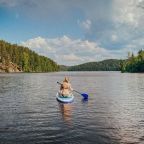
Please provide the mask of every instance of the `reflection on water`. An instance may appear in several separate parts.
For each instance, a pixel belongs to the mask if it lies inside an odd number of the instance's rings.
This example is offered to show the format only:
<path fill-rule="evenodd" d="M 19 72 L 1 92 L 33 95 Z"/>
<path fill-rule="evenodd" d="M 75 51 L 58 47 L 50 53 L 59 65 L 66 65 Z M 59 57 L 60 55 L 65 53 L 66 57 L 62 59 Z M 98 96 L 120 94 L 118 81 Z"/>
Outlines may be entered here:
<path fill-rule="evenodd" d="M 71 125 L 72 117 L 72 104 L 70 103 L 62 103 L 58 102 L 60 111 L 62 115 L 63 120 L 69 125 Z"/>
<path fill-rule="evenodd" d="M 127 74 L 129 73 L 122 74 L 118 72 L 59 72 L 57 73 L 17 74 L 0 74 L 0 143 L 5 144 L 44 144 L 51 143 L 74 144 L 144 144 L 144 74 Z M 70 76 L 73 88 L 83 93 L 84 92 L 89 94 L 89 98 L 88 101 L 83 101 L 82 96 L 76 93 L 74 93 L 75 98 L 73 103 L 67 104 L 58 103 L 56 100 L 56 94 L 59 88 L 59 86 L 55 83 L 58 81 L 62 81 L 65 75 Z"/>
<path fill-rule="evenodd" d="M 88 103 L 88 99 L 86 99 L 82 98 L 81 102 L 84 103 Z"/>

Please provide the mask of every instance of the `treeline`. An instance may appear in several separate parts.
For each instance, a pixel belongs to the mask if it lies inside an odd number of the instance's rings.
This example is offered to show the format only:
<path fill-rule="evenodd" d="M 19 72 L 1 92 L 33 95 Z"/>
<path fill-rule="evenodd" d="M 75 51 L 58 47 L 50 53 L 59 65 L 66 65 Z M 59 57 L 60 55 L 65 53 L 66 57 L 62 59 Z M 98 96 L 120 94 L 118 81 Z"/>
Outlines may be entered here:
<path fill-rule="evenodd" d="M 60 65 L 60 71 L 68 71 L 68 67 L 69 69 L 71 66 Z"/>
<path fill-rule="evenodd" d="M 44 56 L 41 56 L 36 53 L 28 48 L 27 47 L 19 46 L 16 44 L 11 44 L 2 40 L 0 40 L 0 63 L 7 65 L 11 62 L 12 62 L 18 65 L 22 70 L 22 71 L 27 72 L 48 72 L 57 71 L 59 70 L 59 66 L 52 60 Z"/>
<path fill-rule="evenodd" d="M 98 62 L 92 62 L 81 64 L 76 66 L 72 66 L 67 68 L 68 71 L 120 71 L 120 64 L 122 61 L 123 60 L 109 59 L 107 60 L 106 60 Z"/>
<path fill-rule="evenodd" d="M 133 52 L 131 55 L 129 53 L 128 59 L 122 62 L 121 65 L 121 71 L 124 72 L 144 72 L 144 51 L 142 50 L 140 50 L 137 55 L 138 56 L 134 56 Z"/>

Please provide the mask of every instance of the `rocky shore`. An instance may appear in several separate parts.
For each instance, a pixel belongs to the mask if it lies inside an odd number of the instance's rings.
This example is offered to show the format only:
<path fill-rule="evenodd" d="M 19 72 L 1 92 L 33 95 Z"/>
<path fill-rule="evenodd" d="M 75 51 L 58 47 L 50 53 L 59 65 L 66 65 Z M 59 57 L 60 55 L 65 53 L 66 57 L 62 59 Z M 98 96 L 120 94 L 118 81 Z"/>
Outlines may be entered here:
<path fill-rule="evenodd" d="M 22 72 L 22 69 L 18 66 L 15 64 L 11 62 L 8 64 L 6 64 L 0 63 L 0 73 L 5 73 L 5 72 L 9 73 L 16 72 Z"/>

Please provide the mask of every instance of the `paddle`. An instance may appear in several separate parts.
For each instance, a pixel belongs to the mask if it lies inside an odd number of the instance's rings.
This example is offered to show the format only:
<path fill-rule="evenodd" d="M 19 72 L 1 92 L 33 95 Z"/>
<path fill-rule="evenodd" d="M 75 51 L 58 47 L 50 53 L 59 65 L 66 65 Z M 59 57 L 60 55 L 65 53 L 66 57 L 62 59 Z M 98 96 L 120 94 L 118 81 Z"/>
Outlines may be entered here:
<path fill-rule="evenodd" d="M 85 100 L 88 99 L 88 94 L 84 93 L 81 93 L 76 90 L 72 90 L 75 92 L 81 95 L 81 97 L 82 95 Z M 58 81 L 57 83 L 61 85 L 60 81 L 59 83 Z"/>

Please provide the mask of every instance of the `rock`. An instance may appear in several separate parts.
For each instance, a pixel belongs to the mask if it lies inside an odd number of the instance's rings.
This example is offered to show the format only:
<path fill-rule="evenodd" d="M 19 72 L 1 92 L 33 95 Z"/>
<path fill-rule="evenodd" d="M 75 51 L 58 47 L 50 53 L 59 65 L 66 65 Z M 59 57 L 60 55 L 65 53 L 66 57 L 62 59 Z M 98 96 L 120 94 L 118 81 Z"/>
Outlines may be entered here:
<path fill-rule="evenodd" d="M 0 63 L 0 73 L 5 72 L 10 72 L 8 73 L 15 72 L 22 72 L 22 69 L 18 66 L 15 64 L 11 62 L 8 63 L 10 64 L 5 65 L 7 64 Z"/>

